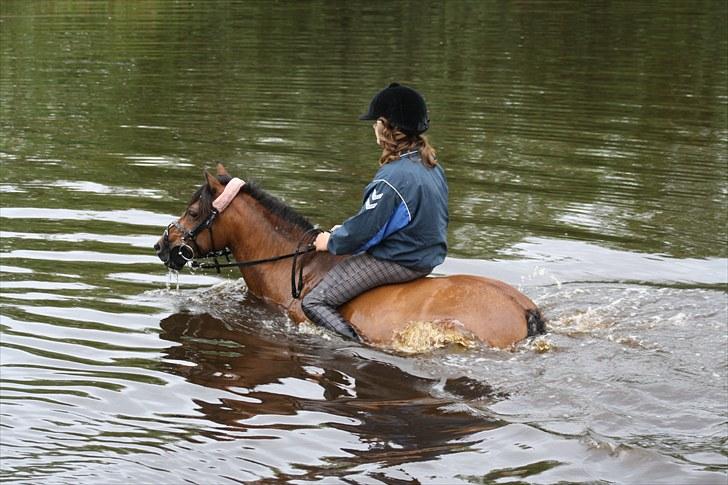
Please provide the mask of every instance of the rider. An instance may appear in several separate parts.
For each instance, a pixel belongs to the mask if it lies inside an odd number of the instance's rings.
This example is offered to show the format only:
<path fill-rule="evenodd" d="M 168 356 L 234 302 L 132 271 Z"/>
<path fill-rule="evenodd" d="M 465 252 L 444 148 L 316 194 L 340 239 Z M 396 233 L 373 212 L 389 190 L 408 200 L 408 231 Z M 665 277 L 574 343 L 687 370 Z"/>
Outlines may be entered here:
<path fill-rule="evenodd" d="M 409 281 L 429 274 L 433 268 L 444 261 L 447 251 L 448 189 L 443 170 L 437 162 L 435 151 L 423 134 L 430 125 L 424 98 L 414 89 L 393 82 L 373 97 L 367 113 L 360 116 L 360 120 L 372 120 L 377 143 L 382 149 L 378 170 L 364 190 L 362 206 L 358 213 L 330 231 L 320 233 L 315 240 L 316 249 L 338 255 L 349 254 L 353 255 L 332 268 L 315 288 L 303 298 L 302 307 L 305 314 L 311 321 L 357 341 L 358 335 L 338 311 L 339 307 L 365 291 L 378 286 Z"/>

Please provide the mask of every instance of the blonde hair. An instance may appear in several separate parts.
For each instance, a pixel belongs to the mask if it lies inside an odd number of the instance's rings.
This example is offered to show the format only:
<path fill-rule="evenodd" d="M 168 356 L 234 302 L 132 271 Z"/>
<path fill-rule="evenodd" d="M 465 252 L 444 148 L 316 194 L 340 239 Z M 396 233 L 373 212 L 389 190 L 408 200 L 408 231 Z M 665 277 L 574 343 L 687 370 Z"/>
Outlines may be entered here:
<path fill-rule="evenodd" d="M 437 163 L 436 152 L 425 136 L 420 134 L 416 135 L 409 135 L 392 126 L 385 118 L 378 118 L 382 122 L 383 128 L 380 134 L 380 139 L 383 150 L 379 160 L 380 166 L 395 160 L 399 159 L 402 154 L 413 151 L 419 151 L 423 163 L 428 167 L 434 167 Z"/>

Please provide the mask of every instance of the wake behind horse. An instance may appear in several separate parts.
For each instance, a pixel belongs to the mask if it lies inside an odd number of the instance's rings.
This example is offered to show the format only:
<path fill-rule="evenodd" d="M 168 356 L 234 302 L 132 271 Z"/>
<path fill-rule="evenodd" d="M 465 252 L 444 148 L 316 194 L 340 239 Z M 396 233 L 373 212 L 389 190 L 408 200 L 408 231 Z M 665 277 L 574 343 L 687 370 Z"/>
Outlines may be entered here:
<path fill-rule="evenodd" d="M 276 259 L 277 255 L 295 256 L 295 261 L 302 266 L 300 296 L 313 289 L 326 272 L 347 256 L 335 256 L 325 252 L 300 252 L 301 245 L 310 245 L 315 236 L 315 228 L 308 221 L 282 202 L 253 185 L 232 178 L 219 163 L 216 177 L 205 172 L 205 183 L 198 189 L 182 216 L 175 222 L 171 223 L 155 246 L 158 256 L 171 269 L 180 269 L 189 261 L 228 249 L 237 262 L 266 260 L 263 264 L 238 264 L 249 291 L 261 299 L 285 309 L 292 320 L 298 323 L 306 320 L 299 300 L 291 292 L 292 262 L 286 258 Z M 414 325 L 425 324 L 476 338 L 492 347 L 505 348 L 529 336 L 545 332 L 545 326 L 538 307 L 525 295 L 503 281 L 477 276 L 453 275 L 441 277 L 424 277 L 407 283 L 386 285 L 365 292 L 340 308 L 342 314 L 366 342 L 377 346 L 390 347 L 393 341 Z"/>

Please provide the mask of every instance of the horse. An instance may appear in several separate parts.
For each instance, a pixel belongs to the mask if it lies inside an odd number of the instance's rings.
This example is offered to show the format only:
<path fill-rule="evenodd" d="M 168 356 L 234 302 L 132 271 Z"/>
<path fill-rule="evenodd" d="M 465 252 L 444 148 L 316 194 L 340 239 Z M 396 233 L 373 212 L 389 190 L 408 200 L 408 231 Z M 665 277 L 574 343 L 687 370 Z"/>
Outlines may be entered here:
<path fill-rule="evenodd" d="M 345 257 L 313 250 L 312 242 L 318 231 L 309 221 L 283 202 L 255 185 L 230 176 L 222 164 L 218 164 L 216 176 L 204 170 L 205 181 L 194 194 L 181 217 L 167 226 L 154 248 L 161 261 L 169 268 L 179 270 L 189 262 L 199 265 L 196 259 L 220 255 L 225 250 L 232 255 L 251 294 L 287 312 L 290 319 L 297 324 L 306 321 L 299 298 L 314 288 L 327 272 Z M 465 275 L 423 277 L 406 283 L 385 285 L 366 291 L 338 309 L 367 345 L 389 347 L 407 331 L 418 325 L 430 325 L 447 332 L 466 335 L 495 348 L 507 348 L 528 337 L 545 332 L 545 322 L 538 307 L 525 295 L 505 282 L 485 277 Z"/>

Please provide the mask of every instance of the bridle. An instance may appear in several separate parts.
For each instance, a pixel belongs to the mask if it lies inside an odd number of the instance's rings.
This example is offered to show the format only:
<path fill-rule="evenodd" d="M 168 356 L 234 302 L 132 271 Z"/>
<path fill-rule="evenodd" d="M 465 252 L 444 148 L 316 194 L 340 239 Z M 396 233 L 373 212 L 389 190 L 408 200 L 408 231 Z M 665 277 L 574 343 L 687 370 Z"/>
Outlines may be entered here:
<path fill-rule="evenodd" d="M 183 244 L 175 247 L 181 258 L 187 262 L 192 262 L 195 258 L 195 252 L 199 253 L 199 246 L 195 240 L 198 234 L 205 229 L 208 229 L 211 242 L 211 247 L 214 248 L 214 241 L 212 229 L 212 224 L 219 213 L 214 207 L 206 219 L 190 231 L 177 221 L 171 222 L 164 231 L 162 237 L 165 244 L 169 245 L 169 229 L 173 227 L 181 234 Z M 221 251 L 212 250 L 200 257 L 207 258 L 230 254 L 230 250 L 227 248 Z M 194 248 L 190 245 L 196 246 Z M 198 251 L 195 251 L 196 247 Z"/>
<path fill-rule="evenodd" d="M 303 244 L 310 234 L 315 236 L 322 231 L 317 228 L 310 229 L 304 233 L 294 252 L 262 259 L 242 261 L 230 261 L 229 255 L 233 252 L 228 248 L 217 250 L 212 249 L 205 254 L 195 258 L 195 254 L 200 252 L 195 238 L 205 229 L 209 230 L 210 244 L 211 249 L 215 247 L 212 228 L 213 223 L 217 217 L 230 203 L 245 183 L 241 180 L 234 177 L 226 186 L 224 191 L 213 203 L 213 207 L 206 219 L 190 230 L 186 228 L 178 221 L 174 221 L 167 226 L 162 237 L 165 244 L 169 247 L 169 230 L 173 227 L 180 233 L 183 243 L 174 248 L 182 259 L 194 269 L 215 269 L 219 275 L 221 268 L 232 267 L 243 268 L 292 258 L 291 286 L 293 299 L 299 298 L 303 288 L 303 263 L 299 264 L 299 256 L 316 250 L 314 243 Z M 200 263 L 197 259 L 208 259 L 213 258 L 214 263 Z M 220 263 L 217 258 L 224 255 L 228 262 Z"/>

